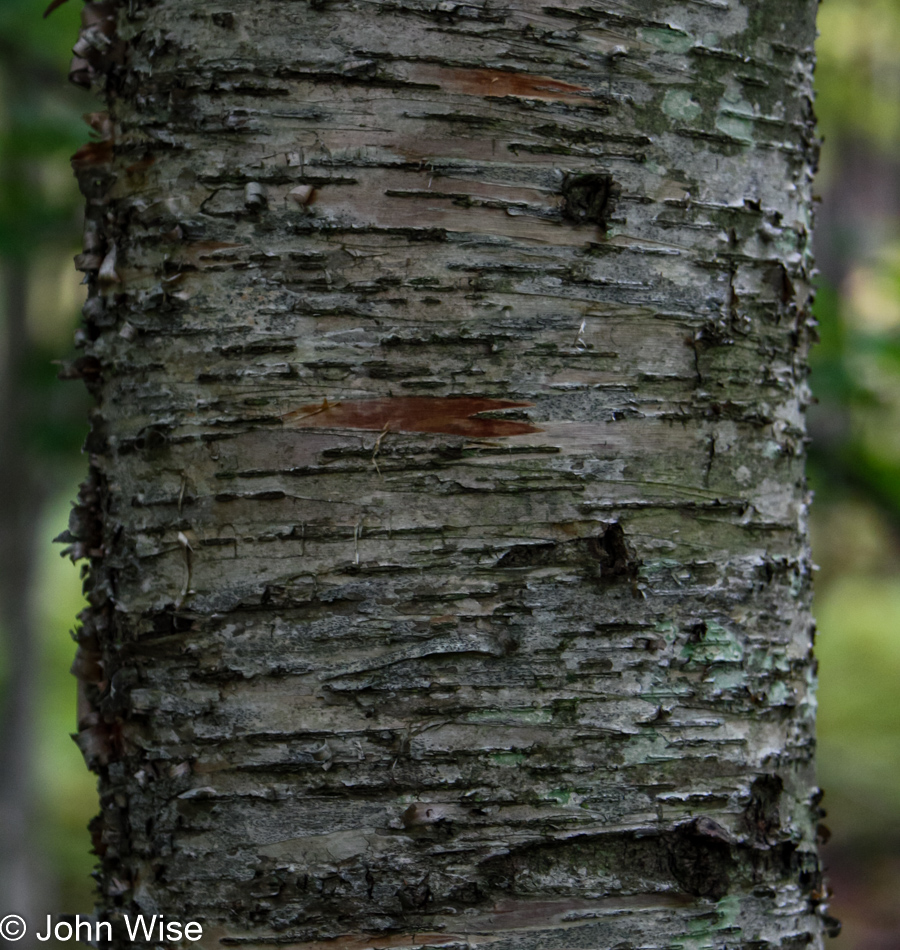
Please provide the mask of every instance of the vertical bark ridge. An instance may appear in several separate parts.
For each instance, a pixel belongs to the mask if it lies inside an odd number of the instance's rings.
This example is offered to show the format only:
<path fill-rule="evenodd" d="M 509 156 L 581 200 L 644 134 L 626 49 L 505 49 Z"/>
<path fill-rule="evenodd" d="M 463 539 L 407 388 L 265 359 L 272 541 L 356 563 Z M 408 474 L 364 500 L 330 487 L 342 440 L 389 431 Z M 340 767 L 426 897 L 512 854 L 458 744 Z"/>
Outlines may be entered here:
<path fill-rule="evenodd" d="M 205 945 L 356 947 L 820 947 L 824 896 L 814 838 L 818 804 L 812 768 L 814 703 L 803 465 L 810 285 L 810 176 L 815 154 L 810 98 L 815 3 L 736 2 L 335 2 L 113 0 L 84 6 L 95 55 L 75 64 L 75 78 L 104 88 L 110 115 L 96 119 L 103 139 L 75 157 L 89 200 L 85 375 L 99 400 L 90 441 L 93 471 L 69 533 L 77 554 L 92 558 L 82 641 L 82 749 L 101 777 L 100 910 L 111 917 L 138 910 L 206 921 Z"/>

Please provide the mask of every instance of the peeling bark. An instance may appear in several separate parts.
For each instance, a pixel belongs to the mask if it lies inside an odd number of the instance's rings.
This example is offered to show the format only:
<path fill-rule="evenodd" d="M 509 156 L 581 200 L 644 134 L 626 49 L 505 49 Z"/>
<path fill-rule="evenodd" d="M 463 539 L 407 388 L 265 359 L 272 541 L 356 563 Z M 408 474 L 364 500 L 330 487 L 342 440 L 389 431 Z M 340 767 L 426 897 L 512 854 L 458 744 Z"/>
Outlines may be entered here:
<path fill-rule="evenodd" d="M 805 357 L 810 338 L 810 179 L 816 151 L 810 101 L 815 2 L 717 0 L 573 3 L 230 0 L 215 10 L 197 0 L 89 2 L 72 76 L 104 91 L 109 110 L 74 163 L 88 200 L 85 358 L 74 368 L 98 399 L 88 445 L 92 466 L 66 539 L 90 564 L 77 670 L 83 691 L 79 744 L 100 778 L 102 813 L 94 823 L 102 916 L 143 911 L 205 922 L 204 946 L 603 948 L 819 948 L 828 922 L 815 840 L 814 711 L 804 457 Z"/>

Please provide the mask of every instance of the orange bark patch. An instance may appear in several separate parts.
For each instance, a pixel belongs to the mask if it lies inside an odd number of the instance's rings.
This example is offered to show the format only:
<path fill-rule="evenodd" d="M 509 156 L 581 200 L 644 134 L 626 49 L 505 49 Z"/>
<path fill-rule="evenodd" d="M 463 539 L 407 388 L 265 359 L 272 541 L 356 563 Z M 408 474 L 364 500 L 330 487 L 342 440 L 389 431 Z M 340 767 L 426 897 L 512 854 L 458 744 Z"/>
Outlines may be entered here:
<path fill-rule="evenodd" d="M 526 407 L 533 404 L 507 400 L 467 397 L 389 397 L 329 403 L 326 399 L 322 404 L 303 406 L 285 415 L 283 420 L 291 426 L 363 429 L 381 431 L 425 432 L 465 436 L 471 438 L 492 438 L 513 436 L 539 432 L 540 428 L 529 423 L 508 419 L 485 417 L 481 414 L 509 409 Z"/>
<path fill-rule="evenodd" d="M 412 80 L 435 83 L 447 91 L 491 98 L 514 97 L 565 102 L 575 104 L 592 102 L 590 89 L 548 77 L 488 68 L 448 68 L 432 66 L 427 64 L 418 64 L 408 74 Z"/>

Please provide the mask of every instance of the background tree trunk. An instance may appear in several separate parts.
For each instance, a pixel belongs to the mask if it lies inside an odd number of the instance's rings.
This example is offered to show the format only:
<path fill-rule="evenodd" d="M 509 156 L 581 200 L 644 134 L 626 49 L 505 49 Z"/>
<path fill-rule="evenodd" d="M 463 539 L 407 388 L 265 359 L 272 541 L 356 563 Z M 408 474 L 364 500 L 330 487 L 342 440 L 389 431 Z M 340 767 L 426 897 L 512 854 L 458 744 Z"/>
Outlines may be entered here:
<path fill-rule="evenodd" d="M 18 376 L 28 347 L 26 326 L 28 262 L 21 259 L 0 263 L 0 292 L 3 301 L 0 316 L 0 495 L 4 502 L 0 509 L 0 649 L 4 666 L 3 689 L 0 698 L 0 823 L 0 896 L 4 907 L 13 908 L 26 919 L 35 919 L 35 910 L 47 887 L 33 844 L 35 785 L 35 722 L 38 711 L 37 674 L 39 651 L 34 619 L 33 588 L 37 547 L 34 528 L 44 500 L 44 491 L 22 436 L 27 399 Z"/>
<path fill-rule="evenodd" d="M 0 905 L 31 920 L 49 890 L 47 876 L 34 846 L 36 783 L 36 722 L 39 712 L 38 674 L 40 650 L 33 595 L 38 549 L 36 529 L 49 491 L 26 434 L 35 413 L 35 398 L 26 370 L 35 353 L 27 324 L 33 237 L 25 214 L 18 220 L 24 232 L 4 247 L 4 227 L 28 206 L 27 195 L 39 187 L 33 168 L 14 147 L 21 144 L 21 127 L 14 103 L 24 112 L 34 105 L 33 89 L 44 77 L 38 69 L 3 50 L 0 56 L 0 88 L 4 91 L 0 110 L 0 150 L 0 500 L 0 734 Z"/>
<path fill-rule="evenodd" d="M 816 855 L 811 630 L 803 471 L 811 165 L 815 154 L 810 98 L 815 3 L 723 0 L 569 3 L 345 2 L 114 0 L 89 4 L 73 78 L 103 84 L 111 112 L 74 161 L 86 193 L 87 353 L 77 366 L 99 400 L 89 441 L 93 467 L 71 525 L 72 554 L 92 559 L 77 669 L 83 685 L 80 743 L 100 779 L 103 814 L 95 823 L 103 914 L 143 911 L 206 921 L 204 945 L 327 947 L 820 947 L 824 891 Z"/>

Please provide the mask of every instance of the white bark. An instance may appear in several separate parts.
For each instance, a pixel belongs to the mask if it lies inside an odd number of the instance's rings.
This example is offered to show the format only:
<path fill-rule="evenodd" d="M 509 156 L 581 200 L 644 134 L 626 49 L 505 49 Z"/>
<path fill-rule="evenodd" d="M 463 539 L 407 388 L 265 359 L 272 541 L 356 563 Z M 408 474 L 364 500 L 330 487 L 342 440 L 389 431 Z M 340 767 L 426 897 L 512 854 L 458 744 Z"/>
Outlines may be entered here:
<path fill-rule="evenodd" d="M 105 87 L 111 115 L 95 120 L 105 138 L 75 161 L 89 199 L 87 353 L 79 366 L 99 400 L 90 441 L 93 468 L 70 537 L 92 564 L 79 665 L 85 693 L 80 744 L 101 777 L 101 911 L 114 917 L 137 909 L 206 922 L 204 942 L 305 948 L 821 947 L 824 895 L 814 839 L 812 651 L 803 467 L 809 284 L 813 0 L 550 3 L 287 0 L 125 0 L 85 6 L 95 41 L 74 72 Z"/>

